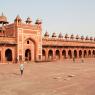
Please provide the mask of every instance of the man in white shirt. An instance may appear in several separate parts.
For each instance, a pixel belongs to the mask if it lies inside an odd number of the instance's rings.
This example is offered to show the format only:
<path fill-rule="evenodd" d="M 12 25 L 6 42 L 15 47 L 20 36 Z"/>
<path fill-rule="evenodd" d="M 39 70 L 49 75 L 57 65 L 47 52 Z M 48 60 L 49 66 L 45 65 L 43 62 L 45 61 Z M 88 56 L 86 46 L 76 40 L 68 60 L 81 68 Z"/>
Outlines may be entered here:
<path fill-rule="evenodd" d="M 24 66 L 25 65 L 21 63 L 20 66 L 20 70 L 22 76 L 23 74 Z"/>

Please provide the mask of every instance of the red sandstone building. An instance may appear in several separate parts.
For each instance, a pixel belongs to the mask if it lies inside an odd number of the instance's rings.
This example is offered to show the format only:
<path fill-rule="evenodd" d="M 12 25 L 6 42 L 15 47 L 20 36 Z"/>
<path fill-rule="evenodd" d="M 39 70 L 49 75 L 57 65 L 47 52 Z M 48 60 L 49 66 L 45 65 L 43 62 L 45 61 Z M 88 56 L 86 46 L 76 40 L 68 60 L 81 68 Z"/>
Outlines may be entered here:
<path fill-rule="evenodd" d="M 53 33 L 51 38 L 49 35 L 47 31 L 44 36 L 43 38 L 42 35 L 42 24 L 41 20 L 37 19 L 35 23 L 36 24 L 33 24 L 31 19 L 29 18 L 28 17 L 24 23 L 21 18 L 18 15 L 14 20 L 14 22 L 10 24 L 7 22 L 7 18 L 2 14 L 0 17 L 0 25 L 1 23 L 0 32 L 0 63 L 5 63 L 7 62 L 16 63 L 20 61 L 48 61 L 59 60 L 70 59 L 77 58 L 75 59 L 88 58 L 94 58 L 95 56 L 95 39 L 91 38 L 93 37 L 88 38 L 88 35 L 85 39 L 84 36 L 79 37 L 78 34 L 75 38 L 74 35 L 68 36 L 67 34 L 63 37 L 64 36 L 60 33 L 58 37 L 57 38 L 56 33 Z"/>

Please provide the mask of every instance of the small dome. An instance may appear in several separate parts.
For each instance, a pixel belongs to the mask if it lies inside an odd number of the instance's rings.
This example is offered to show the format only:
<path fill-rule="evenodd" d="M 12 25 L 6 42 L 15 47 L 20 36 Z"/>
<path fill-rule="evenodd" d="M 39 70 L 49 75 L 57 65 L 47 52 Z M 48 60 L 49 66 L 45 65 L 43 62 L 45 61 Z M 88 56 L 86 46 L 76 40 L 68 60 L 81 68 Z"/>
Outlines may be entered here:
<path fill-rule="evenodd" d="M 89 38 L 90 37 L 86 36 L 85 40 L 89 40 Z"/>
<path fill-rule="evenodd" d="M 0 31 L 6 31 L 6 29 L 3 25 L 1 28 L 0 26 Z"/>
<path fill-rule="evenodd" d="M 72 34 L 70 38 L 73 39 L 74 39 L 74 35 Z"/>
<path fill-rule="evenodd" d="M 7 24 L 8 22 L 7 21 L 7 17 L 3 15 L 3 12 L 2 15 L 0 17 L 0 23 Z"/>
<path fill-rule="evenodd" d="M 18 14 L 17 17 L 16 16 L 15 21 L 22 21 L 22 20 Z"/>
<path fill-rule="evenodd" d="M 32 22 L 31 18 L 28 17 L 26 21 L 26 23 L 31 23 Z"/>
<path fill-rule="evenodd" d="M 79 35 L 76 35 L 76 39 L 79 39 L 80 38 Z"/>
<path fill-rule="evenodd" d="M 93 37 L 90 37 L 91 42 L 93 39 Z"/>
<path fill-rule="evenodd" d="M 46 31 L 44 35 L 44 36 L 49 37 L 49 33 Z"/>
<path fill-rule="evenodd" d="M 35 23 L 36 24 L 42 24 L 42 21 L 39 19 L 37 19 Z"/>
<path fill-rule="evenodd" d="M 65 34 L 65 37 L 66 39 L 69 38 L 68 34 Z"/>
<path fill-rule="evenodd" d="M 62 32 L 61 34 L 60 32 L 58 37 L 60 38 L 63 38 Z"/>
<path fill-rule="evenodd" d="M 81 40 L 85 39 L 84 38 L 84 36 L 81 36 Z"/>
<path fill-rule="evenodd" d="M 56 33 L 54 32 L 52 35 L 52 37 L 56 37 Z"/>

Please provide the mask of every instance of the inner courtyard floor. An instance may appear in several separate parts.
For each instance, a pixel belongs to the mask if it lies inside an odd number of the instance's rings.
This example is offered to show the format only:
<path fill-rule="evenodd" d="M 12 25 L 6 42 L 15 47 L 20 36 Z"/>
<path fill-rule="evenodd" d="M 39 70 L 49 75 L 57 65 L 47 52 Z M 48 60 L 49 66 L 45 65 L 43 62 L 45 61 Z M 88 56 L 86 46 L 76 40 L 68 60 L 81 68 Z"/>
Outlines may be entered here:
<path fill-rule="evenodd" d="M 94 58 L 92 59 L 84 60 L 84 62 L 80 61 L 82 60 L 77 60 L 74 62 L 71 60 L 60 61 L 36 63 L 32 64 L 24 64 L 25 69 L 24 70 L 24 74 L 22 77 L 20 74 L 19 68 L 19 64 L 0 64 L 0 95 L 95 95 L 95 60 Z"/>

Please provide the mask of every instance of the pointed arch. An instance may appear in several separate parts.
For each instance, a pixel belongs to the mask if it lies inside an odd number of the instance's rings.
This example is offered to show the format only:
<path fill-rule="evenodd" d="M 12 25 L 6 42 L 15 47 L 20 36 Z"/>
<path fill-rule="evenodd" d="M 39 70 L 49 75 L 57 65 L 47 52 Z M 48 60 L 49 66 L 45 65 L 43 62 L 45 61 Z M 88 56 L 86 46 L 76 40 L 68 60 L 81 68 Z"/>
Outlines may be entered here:
<path fill-rule="evenodd" d="M 78 51 L 74 50 L 74 58 L 77 58 L 77 52 Z"/>
<path fill-rule="evenodd" d="M 31 50 L 30 49 L 26 49 L 25 52 L 25 61 L 31 61 Z"/>
<path fill-rule="evenodd" d="M 60 59 L 60 51 L 58 50 L 57 49 L 55 55 L 56 53 L 56 59 Z"/>
<path fill-rule="evenodd" d="M 88 51 L 84 50 L 84 58 L 88 57 L 87 56 L 87 52 Z"/>
<path fill-rule="evenodd" d="M 68 57 L 71 58 L 72 58 L 72 53 L 70 49 L 68 52 Z"/>
<path fill-rule="evenodd" d="M 82 58 L 82 50 L 79 50 L 79 58 Z"/>
<path fill-rule="evenodd" d="M 38 45 L 37 44 L 34 38 L 29 37 L 29 38 L 26 38 L 23 43 L 24 43 L 24 45 L 25 47 L 24 47 L 24 53 L 27 52 L 26 50 L 29 49 L 28 51 L 28 53 L 25 54 L 26 55 L 29 54 L 28 56 L 30 56 L 30 58 L 25 56 L 25 61 L 36 61 L 37 60 L 37 58 L 39 58 L 40 59 L 40 57 L 36 57 L 37 55 L 36 49 Z M 29 51 L 30 50 L 30 51 Z M 42 51 L 41 51 L 42 52 Z M 30 53 L 29 53 L 30 52 Z M 30 55 L 31 55 L 31 56 Z M 38 56 L 39 56 L 39 55 Z"/>
<path fill-rule="evenodd" d="M 26 42 L 30 40 L 31 41 L 36 45 L 36 43 L 35 39 L 28 37 L 30 38 L 28 38 L 23 42 L 26 43 L 24 42 L 28 43 Z"/>
<path fill-rule="evenodd" d="M 12 61 L 12 50 L 10 49 L 6 49 L 5 54 L 6 61 Z"/>
<path fill-rule="evenodd" d="M 46 58 L 46 53 L 44 49 L 42 49 L 42 60 L 45 60 Z"/>
<path fill-rule="evenodd" d="M 63 50 L 62 53 L 63 58 L 66 58 L 66 50 Z"/>
<path fill-rule="evenodd" d="M 91 54 L 91 50 L 88 51 L 88 55 L 90 58 Z"/>
<path fill-rule="evenodd" d="M 50 60 L 53 59 L 53 50 L 49 50 L 48 53 L 48 57 Z"/>
<path fill-rule="evenodd" d="M 95 50 L 92 51 L 93 57 L 95 57 Z"/>

